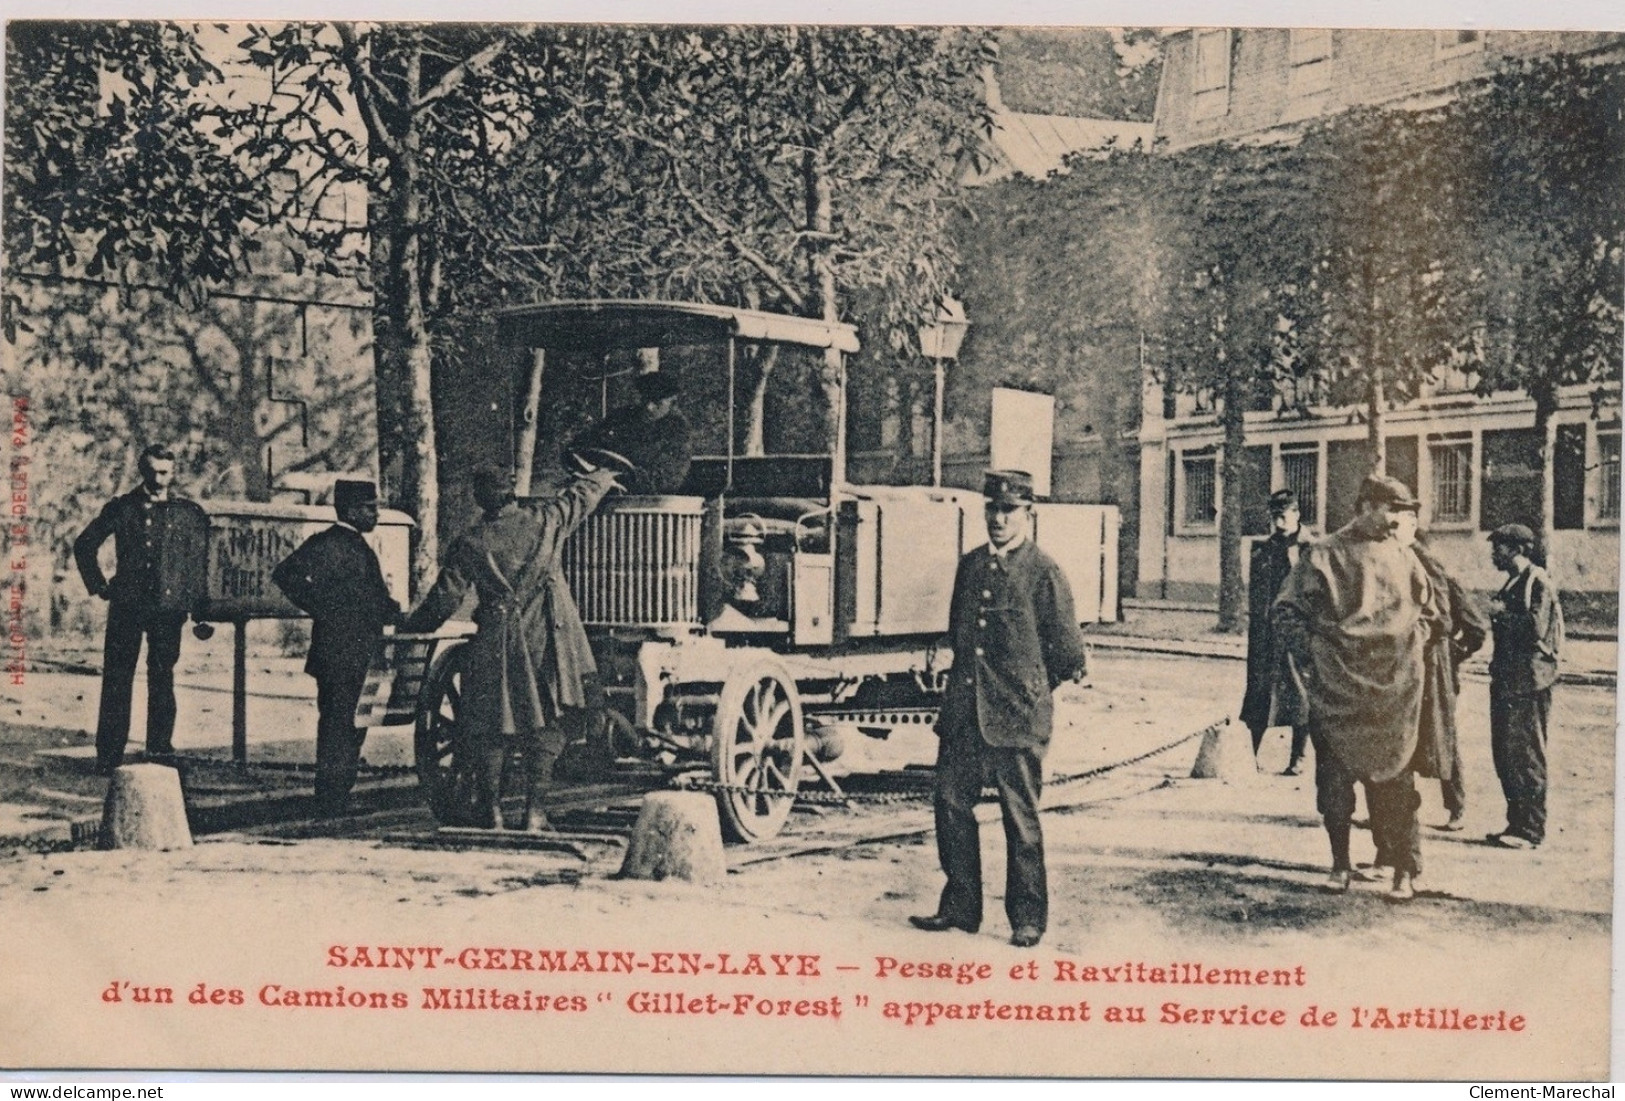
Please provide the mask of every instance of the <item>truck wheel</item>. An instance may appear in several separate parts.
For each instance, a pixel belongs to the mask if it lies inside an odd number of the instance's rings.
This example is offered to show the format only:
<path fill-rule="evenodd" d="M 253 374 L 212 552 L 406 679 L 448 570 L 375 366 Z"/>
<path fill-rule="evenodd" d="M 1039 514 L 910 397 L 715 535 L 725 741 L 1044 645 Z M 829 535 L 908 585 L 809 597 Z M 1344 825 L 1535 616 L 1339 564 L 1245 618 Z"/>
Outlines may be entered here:
<path fill-rule="evenodd" d="M 429 806 L 437 821 L 448 826 L 470 825 L 474 822 L 477 803 L 477 785 L 474 760 L 468 742 L 468 735 L 460 723 L 462 712 L 461 690 L 467 657 L 465 646 L 457 646 L 443 652 L 424 687 L 417 714 L 414 744 L 415 767 Z"/>
<path fill-rule="evenodd" d="M 804 737 L 800 699 L 794 682 L 776 661 L 760 660 L 735 670 L 723 685 L 713 726 L 713 762 L 715 778 L 722 784 L 750 790 L 717 792 L 723 828 L 734 838 L 748 843 L 771 838 L 780 832 L 794 804 L 804 752 Z"/>

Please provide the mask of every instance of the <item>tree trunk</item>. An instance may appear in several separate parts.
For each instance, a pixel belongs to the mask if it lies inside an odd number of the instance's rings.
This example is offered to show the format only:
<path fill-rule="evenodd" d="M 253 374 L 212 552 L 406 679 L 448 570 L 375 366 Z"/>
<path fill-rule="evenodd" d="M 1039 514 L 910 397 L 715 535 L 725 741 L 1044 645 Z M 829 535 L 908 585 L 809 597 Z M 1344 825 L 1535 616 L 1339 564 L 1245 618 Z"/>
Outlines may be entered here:
<path fill-rule="evenodd" d="M 1226 367 L 1221 423 L 1224 430 L 1222 468 L 1220 480 L 1222 496 L 1219 511 L 1219 606 L 1217 630 L 1224 633 L 1238 633 L 1242 628 L 1246 597 L 1241 554 L 1243 508 L 1242 489 L 1245 482 L 1246 445 L 1245 418 L 1250 380 L 1241 360 L 1229 358 Z"/>
<path fill-rule="evenodd" d="M 1368 456 L 1372 473 L 1382 476 L 1386 471 L 1386 458 L 1384 434 L 1385 381 L 1381 364 L 1374 360 L 1369 367 L 1367 391 L 1367 438 Z"/>
<path fill-rule="evenodd" d="M 421 267 L 420 135 L 415 117 L 407 117 L 399 155 L 391 166 L 391 269 L 389 278 L 396 292 L 393 299 L 403 390 L 400 449 L 400 499 L 417 519 L 411 566 L 412 593 L 426 592 L 438 560 L 438 487 L 432 395 L 432 353 L 423 298 L 424 279 Z M 407 88 L 417 88 L 422 57 L 414 44 L 408 63 Z"/>
<path fill-rule="evenodd" d="M 1555 453 L 1555 427 L 1553 419 L 1557 403 L 1557 391 L 1551 387 L 1539 387 L 1535 396 L 1535 412 L 1534 427 L 1540 442 L 1539 458 L 1540 468 L 1538 513 L 1539 525 L 1535 533 L 1537 542 L 1533 552 L 1533 560 L 1544 567 L 1551 568 L 1551 551 L 1555 527 L 1554 472 L 1553 457 Z"/>
<path fill-rule="evenodd" d="M 748 408 L 748 425 L 743 453 L 748 456 L 760 456 L 765 454 L 765 401 L 767 389 L 777 362 L 780 346 L 775 344 L 766 346 L 758 355 L 758 369 Z"/>

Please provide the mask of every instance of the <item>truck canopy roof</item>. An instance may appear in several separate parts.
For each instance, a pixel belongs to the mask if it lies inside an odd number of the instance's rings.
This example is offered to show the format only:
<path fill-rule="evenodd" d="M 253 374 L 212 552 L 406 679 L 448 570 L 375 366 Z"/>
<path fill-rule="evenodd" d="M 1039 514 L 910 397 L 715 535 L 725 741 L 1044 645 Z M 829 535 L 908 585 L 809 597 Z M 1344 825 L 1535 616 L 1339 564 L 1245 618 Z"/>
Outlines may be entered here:
<path fill-rule="evenodd" d="M 506 309 L 496 313 L 499 340 L 505 344 L 537 348 L 580 351 L 667 347 L 721 343 L 731 338 L 821 348 L 832 348 L 854 354 L 860 347 L 855 328 L 847 324 L 701 303 L 628 300 L 575 300 L 543 303 Z"/>

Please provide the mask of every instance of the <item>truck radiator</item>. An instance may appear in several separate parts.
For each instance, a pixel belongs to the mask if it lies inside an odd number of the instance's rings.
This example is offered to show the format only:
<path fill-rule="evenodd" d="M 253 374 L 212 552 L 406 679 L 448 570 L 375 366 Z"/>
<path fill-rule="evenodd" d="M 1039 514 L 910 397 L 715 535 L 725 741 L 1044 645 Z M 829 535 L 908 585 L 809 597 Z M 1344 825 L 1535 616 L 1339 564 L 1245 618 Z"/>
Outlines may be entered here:
<path fill-rule="evenodd" d="M 566 578 L 584 623 L 588 626 L 658 628 L 688 627 L 699 622 L 699 576 L 703 501 L 699 498 L 663 497 L 624 497 L 607 500 L 572 536 L 565 546 L 564 567 Z"/>

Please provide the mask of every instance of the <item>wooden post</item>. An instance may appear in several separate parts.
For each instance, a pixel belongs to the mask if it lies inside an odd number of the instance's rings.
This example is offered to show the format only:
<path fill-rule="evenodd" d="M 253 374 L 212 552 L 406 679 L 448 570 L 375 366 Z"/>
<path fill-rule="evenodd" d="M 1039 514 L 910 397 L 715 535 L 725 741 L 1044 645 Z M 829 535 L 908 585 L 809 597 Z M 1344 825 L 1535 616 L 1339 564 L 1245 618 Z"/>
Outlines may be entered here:
<path fill-rule="evenodd" d="M 234 620 L 232 703 L 232 744 L 234 761 L 240 765 L 247 765 L 246 675 L 246 619 Z"/>
<path fill-rule="evenodd" d="M 545 348 L 533 349 L 525 404 L 522 412 L 521 429 L 515 456 L 515 493 L 521 497 L 528 496 L 531 490 L 534 461 L 539 428 L 539 408 L 546 355 Z"/>

